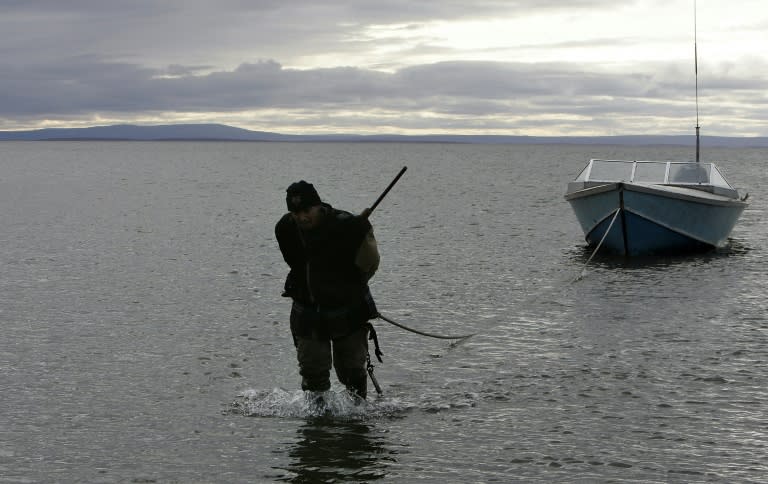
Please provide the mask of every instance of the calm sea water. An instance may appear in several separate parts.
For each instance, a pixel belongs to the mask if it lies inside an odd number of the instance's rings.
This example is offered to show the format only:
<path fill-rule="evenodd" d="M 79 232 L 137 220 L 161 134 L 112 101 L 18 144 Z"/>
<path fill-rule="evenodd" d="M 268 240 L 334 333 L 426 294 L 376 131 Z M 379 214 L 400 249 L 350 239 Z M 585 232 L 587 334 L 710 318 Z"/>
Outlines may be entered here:
<path fill-rule="evenodd" d="M 590 253 L 562 192 L 590 157 L 690 160 L 690 149 L 664 147 L 494 146 L 427 144 L 278 144 L 238 143 L 0 142 L 0 482 L 26 483 L 77 482 L 239 483 L 254 482 L 768 482 L 768 302 L 768 246 L 766 150 L 704 150 L 704 161 L 718 161 L 733 183 L 751 192 L 751 203 L 724 250 L 694 257 L 635 259 L 595 257 L 577 283 Z M 336 383 L 330 396 L 331 414 L 318 416 L 302 395 L 287 320 L 289 303 L 279 295 L 286 270 L 274 240 L 273 225 L 284 211 L 284 187 L 302 177 L 314 183 L 326 201 L 355 212 L 369 205 L 404 164 L 410 170 L 372 216 L 383 263 L 371 286 L 382 314 L 406 325 L 439 334 L 477 333 L 461 344 L 414 335 L 381 321 L 376 323 L 385 359 L 375 370 L 385 392 L 362 407 L 352 407 Z"/>

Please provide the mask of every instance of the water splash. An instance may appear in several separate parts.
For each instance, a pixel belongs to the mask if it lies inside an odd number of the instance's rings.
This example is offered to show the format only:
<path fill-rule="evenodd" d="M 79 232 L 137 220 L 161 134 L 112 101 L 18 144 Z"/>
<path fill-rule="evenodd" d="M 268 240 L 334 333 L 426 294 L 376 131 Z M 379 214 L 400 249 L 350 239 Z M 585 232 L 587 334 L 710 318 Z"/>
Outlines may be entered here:
<path fill-rule="evenodd" d="M 297 390 L 291 391 L 276 388 L 271 390 L 263 390 L 251 389 L 242 392 L 235 401 L 230 404 L 230 412 L 246 416 L 259 417 L 300 418 L 327 418 L 337 420 L 357 421 L 396 416 L 408 410 L 413 406 L 395 398 L 375 397 L 369 400 L 361 400 L 345 390 L 331 390 L 323 392 L 313 392 Z"/>

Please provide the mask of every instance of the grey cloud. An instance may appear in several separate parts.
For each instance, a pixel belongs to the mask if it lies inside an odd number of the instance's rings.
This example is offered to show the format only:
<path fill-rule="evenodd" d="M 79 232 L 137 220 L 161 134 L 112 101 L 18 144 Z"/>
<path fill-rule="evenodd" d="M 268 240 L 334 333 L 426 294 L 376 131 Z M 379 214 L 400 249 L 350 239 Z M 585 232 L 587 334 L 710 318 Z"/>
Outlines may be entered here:
<path fill-rule="evenodd" d="M 566 114 L 593 115 L 622 112 L 657 114 L 663 109 L 665 98 L 671 106 L 693 95 L 691 85 L 675 66 L 662 65 L 646 66 L 642 74 L 598 72 L 577 64 L 524 64 L 481 62 L 449 62 L 411 67 L 390 74 L 350 67 L 308 70 L 286 69 L 273 60 L 244 64 L 231 71 L 220 71 L 204 75 L 190 75 L 197 67 L 174 66 L 164 70 L 154 70 L 131 64 L 100 62 L 91 58 L 74 58 L 63 64 L 23 72 L 17 71 L 0 79 L 0 92 L 14 95 L 0 94 L 0 116 L 10 118 L 18 115 L 52 117 L 99 111 L 136 114 L 142 111 L 217 112 L 274 108 L 321 110 L 401 110 L 412 113 L 427 111 L 449 115 L 475 116 L 527 112 L 532 114 L 556 111 Z M 723 79 L 709 82 L 709 95 L 715 96 L 719 89 L 727 89 L 730 94 L 742 92 L 746 102 L 756 92 L 768 90 L 768 80 L 756 77 L 748 82 Z M 168 77 L 167 72 L 174 72 L 177 77 Z"/>
<path fill-rule="evenodd" d="M 343 21 L 353 20 L 394 22 L 481 17 L 502 13 L 508 15 L 520 11 L 529 12 L 539 10 L 568 9 L 595 9 L 616 8 L 632 4 L 632 0 L 475 0 L 471 2 L 464 0 L 428 0 L 417 2 L 410 0 L 390 0 L 386 2 L 375 0 L 290 0 L 219 0 L 215 3 L 208 0 L 183 0 L 175 1 L 139 0 L 105 2 L 101 0 L 36 0 L 32 2 L 25 0 L 6 0 L 0 6 L 0 13 L 7 15 L 15 13 L 28 16 L 35 14 L 46 16 L 65 14 L 92 18 L 101 17 L 103 21 L 112 18 L 121 19 L 140 18 L 144 19 L 174 15 L 197 14 L 211 17 L 229 12 L 239 15 L 251 13 L 270 14 L 274 12 L 294 13 L 309 12 L 314 16 L 326 11 L 325 17 L 337 17 Z"/>
<path fill-rule="evenodd" d="M 616 8 L 621 2 L 604 0 L 560 1 L 504 1 L 482 0 L 470 2 L 451 0 L 416 2 L 409 0 L 394 0 L 390 2 L 325 0 L 267 1 L 223 0 L 216 2 L 200 0 L 170 1 L 140 0 L 113 2 L 98 0 L 37 0 L 33 2 L 0 2 L 0 63 L 29 65 L 62 57 L 83 54 L 108 56 L 117 61 L 134 62 L 138 60 L 151 65 L 186 64 L 213 64 L 234 66 L 248 59 L 276 58 L 290 64 L 294 56 L 331 52 L 343 53 L 358 48 L 363 39 L 359 34 L 362 27 L 373 24 L 407 23 L 464 18 L 492 18 L 503 15 L 529 14 L 537 10 L 560 8 Z"/>
<path fill-rule="evenodd" d="M 284 68 L 300 58 L 332 53 L 339 58 L 374 43 L 361 32 L 371 24 L 402 24 L 406 29 L 423 21 L 507 17 L 544 9 L 615 9 L 633 1 L 598 0 L 554 1 L 526 0 L 432 1 L 394 0 L 389 2 L 326 0 L 274 0 L 168 1 L 39 0 L 0 2 L 0 121 L 9 124 L 45 119 L 59 120 L 104 114 L 130 119 L 152 113 L 237 113 L 242 110 L 270 111 L 271 119 L 293 125 L 377 126 L 452 128 L 456 126 L 515 128 L 516 116 L 531 116 L 530 125 L 544 121 L 532 117 L 562 113 L 563 117 L 583 117 L 596 125 L 619 115 L 679 118 L 692 100 L 692 72 L 674 64 L 638 64 L 625 71 L 611 70 L 611 66 L 561 63 L 446 62 L 409 66 L 389 73 L 350 66 L 307 70 Z M 765 119 L 768 68 L 762 60 L 734 75 L 735 66 L 699 66 L 707 81 L 702 82 L 702 96 L 709 110 L 757 119 Z M 603 38 L 540 47 L 615 45 L 628 40 Z M 412 51 L 424 54 L 448 50 L 421 39 Z M 732 101 L 722 101 L 726 92 Z"/>

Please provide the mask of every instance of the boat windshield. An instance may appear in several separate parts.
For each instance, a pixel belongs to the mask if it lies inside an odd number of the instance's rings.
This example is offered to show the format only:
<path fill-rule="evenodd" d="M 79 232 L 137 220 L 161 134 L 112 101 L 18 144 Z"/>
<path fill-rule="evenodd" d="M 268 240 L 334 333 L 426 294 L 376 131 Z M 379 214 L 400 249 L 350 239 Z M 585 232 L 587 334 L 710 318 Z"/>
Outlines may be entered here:
<path fill-rule="evenodd" d="M 638 161 L 606 160 L 601 160 L 593 159 L 575 180 L 586 182 L 590 181 L 603 182 L 627 182 L 676 185 L 707 185 L 725 188 L 732 188 L 713 163 L 680 162 Z"/>

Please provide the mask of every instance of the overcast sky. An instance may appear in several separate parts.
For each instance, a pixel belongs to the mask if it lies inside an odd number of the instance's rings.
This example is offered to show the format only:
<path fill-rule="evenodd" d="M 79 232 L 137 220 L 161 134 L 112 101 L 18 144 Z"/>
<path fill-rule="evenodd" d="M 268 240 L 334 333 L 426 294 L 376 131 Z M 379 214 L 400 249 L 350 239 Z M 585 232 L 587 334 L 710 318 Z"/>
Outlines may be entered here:
<path fill-rule="evenodd" d="M 693 134 L 696 121 L 694 62 L 694 0 L 178 0 L 0 0 L 0 130 L 116 124 L 222 123 L 249 129 L 297 134 L 348 133 L 566 135 Z M 768 4 L 763 0 L 699 0 L 697 9 L 699 92 L 699 116 L 703 135 L 768 136 Z"/>

